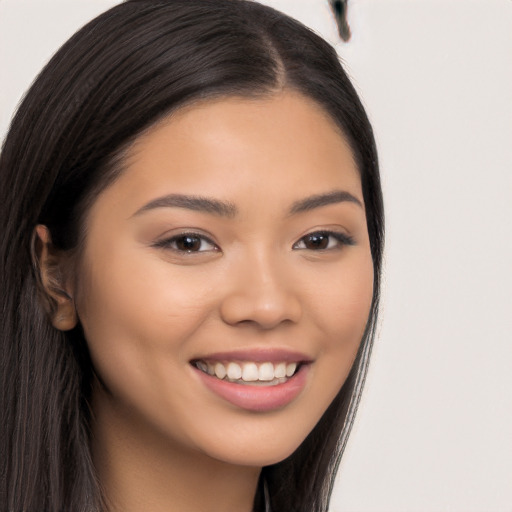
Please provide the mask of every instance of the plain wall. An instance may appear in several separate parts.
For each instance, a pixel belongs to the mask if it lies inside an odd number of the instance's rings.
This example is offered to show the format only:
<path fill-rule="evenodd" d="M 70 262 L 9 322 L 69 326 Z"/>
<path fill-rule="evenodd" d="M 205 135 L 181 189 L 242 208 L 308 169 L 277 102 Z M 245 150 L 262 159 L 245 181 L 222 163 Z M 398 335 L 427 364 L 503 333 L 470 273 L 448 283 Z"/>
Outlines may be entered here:
<path fill-rule="evenodd" d="M 512 176 L 512 1 L 504 0 L 349 0 L 349 21 L 354 35 L 349 43 L 338 42 L 327 0 L 266 0 L 268 4 L 294 15 L 335 43 L 351 77 L 360 92 L 374 126 L 380 154 L 387 218 L 387 241 L 383 303 L 379 334 L 360 411 L 340 469 L 331 508 L 331 512 L 512 512 Z M 76 29 L 98 13 L 119 2 L 111 0 L 0 0 L 0 135 L 2 139 L 16 103 L 47 59 Z"/>

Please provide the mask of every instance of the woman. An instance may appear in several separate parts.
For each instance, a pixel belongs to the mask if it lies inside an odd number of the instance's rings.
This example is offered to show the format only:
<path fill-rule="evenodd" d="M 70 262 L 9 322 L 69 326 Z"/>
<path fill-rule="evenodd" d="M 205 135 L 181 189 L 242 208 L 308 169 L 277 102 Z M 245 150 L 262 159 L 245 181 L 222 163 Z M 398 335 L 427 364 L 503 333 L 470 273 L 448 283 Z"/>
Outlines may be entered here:
<path fill-rule="evenodd" d="M 270 8 L 242 0 L 131 0 L 111 9 L 85 26 L 62 47 L 37 79 L 19 109 L 5 141 L 0 164 L 2 223 L 1 259 L 2 311 L 2 511 L 168 510 L 325 511 L 362 388 L 376 321 L 382 246 L 383 212 L 375 146 L 368 119 L 332 48 L 305 27 Z"/>

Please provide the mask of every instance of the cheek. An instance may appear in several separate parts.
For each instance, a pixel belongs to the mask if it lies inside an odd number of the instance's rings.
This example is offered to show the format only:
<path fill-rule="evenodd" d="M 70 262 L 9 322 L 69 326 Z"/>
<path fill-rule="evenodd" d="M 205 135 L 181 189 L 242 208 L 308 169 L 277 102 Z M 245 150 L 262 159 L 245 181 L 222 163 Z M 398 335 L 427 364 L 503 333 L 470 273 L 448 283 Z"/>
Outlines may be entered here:
<path fill-rule="evenodd" d="M 148 331 L 162 331 L 166 333 L 166 338 L 178 328 L 188 329 L 189 323 L 197 324 L 197 316 L 202 314 L 207 304 L 209 289 L 202 279 L 200 272 L 173 270 L 173 266 L 132 244 L 119 242 L 104 247 L 102 251 L 92 245 L 90 252 L 95 255 L 89 259 L 90 265 L 84 265 L 82 285 L 79 291 L 79 313 L 85 325 L 89 324 L 90 328 L 109 328 L 137 332 L 141 335 Z M 169 330 L 171 324 L 173 329 Z"/>
<path fill-rule="evenodd" d="M 318 364 L 314 369 L 320 391 L 318 397 L 323 409 L 327 408 L 343 385 L 350 371 L 358 351 L 368 320 L 373 297 L 373 263 L 369 255 L 358 258 L 342 272 L 338 272 L 337 277 L 326 282 L 323 292 L 316 295 L 316 326 L 323 335 L 323 340 L 321 344 L 321 356 L 318 360 Z"/>
<path fill-rule="evenodd" d="M 167 365 L 185 361 L 186 342 L 209 317 L 212 308 L 208 287 L 201 287 L 198 279 L 192 280 L 185 274 L 170 274 L 166 265 L 156 259 L 140 258 L 125 251 L 122 258 L 111 254 L 110 263 L 101 264 L 99 257 L 83 274 L 84 278 L 77 297 L 77 309 L 96 370 L 105 382 L 114 386 L 117 380 L 122 380 L 128 375 L 135 383 L 149 377 L 156 378 L 155 365 L 163 364 Z"/>
<path fill-rule="evenodd" d="M 331 273 L 328 279 L 324 280 L 322 286 L 316 286 L 313 295 L 315 300 L 314 309 L 316 313 L 317 327 L 325 333 L 326 337 L 325 350 L 344 350 L 353 346 L 357 349 L 365 329 L 369 314 L 373 297 L 373 263 L 369 252 L 362 252 L 357 254 L 339 271 Z"/>

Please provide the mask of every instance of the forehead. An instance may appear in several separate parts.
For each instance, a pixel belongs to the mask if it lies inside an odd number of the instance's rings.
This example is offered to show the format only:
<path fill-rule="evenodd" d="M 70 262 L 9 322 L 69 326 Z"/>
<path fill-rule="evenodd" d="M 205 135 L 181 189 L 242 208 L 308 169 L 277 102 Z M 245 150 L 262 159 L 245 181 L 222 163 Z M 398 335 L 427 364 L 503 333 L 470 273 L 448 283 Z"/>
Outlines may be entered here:
<path fill-rule="evenodd" d="M 278 201 L 293 202 L 299 196 L 324 193 L 330 189 L 343 189 L 360 196 L 360 178 L 351 148 L 335 122 L 317 103 L 295 92 L 286 91 L 262 98 L 226 97 L 187 105 L 160 121 L 142 134 L 128 150 L 118 185 L 125 187 L 125 194 L 150 198 L 171 193 L 205 194 L 233 199 L 238 194 L 259 194 L 269 201 L 274 197 Z"/>

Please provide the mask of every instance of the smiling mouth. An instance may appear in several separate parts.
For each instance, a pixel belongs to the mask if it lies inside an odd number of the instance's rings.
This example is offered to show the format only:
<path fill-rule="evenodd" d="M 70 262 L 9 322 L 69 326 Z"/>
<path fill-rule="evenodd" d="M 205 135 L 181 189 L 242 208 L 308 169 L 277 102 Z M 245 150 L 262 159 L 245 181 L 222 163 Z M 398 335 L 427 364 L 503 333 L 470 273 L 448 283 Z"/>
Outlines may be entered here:
<path fill-rule="evenodd" d="M 285 383 L 297 373 L 303 363 L 301 362 L 261 362 L 263 363 L 249 361 L 245 362 L 225 361 L 214 361 L 196 360 L 191 362 L 193 366 L 205 374 L 223 381 L 244 385 L 259 386 L 273 386 Z"/>

